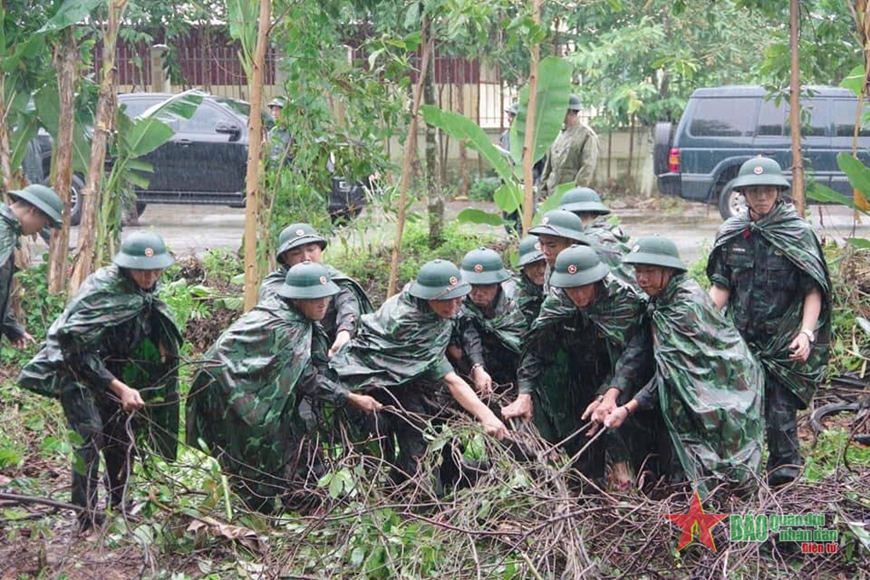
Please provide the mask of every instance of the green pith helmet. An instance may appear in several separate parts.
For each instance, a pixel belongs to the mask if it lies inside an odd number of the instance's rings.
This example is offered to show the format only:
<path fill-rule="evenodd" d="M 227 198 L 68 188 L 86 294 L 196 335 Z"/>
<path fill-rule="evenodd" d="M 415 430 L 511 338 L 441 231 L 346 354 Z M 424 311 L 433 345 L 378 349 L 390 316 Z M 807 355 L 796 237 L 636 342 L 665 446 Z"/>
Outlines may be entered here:
<path fill-rule="evenodd" d="M 412 296 L 427 300 L 446 300 L 466 296 L 470 291 L 472 286 L 462 280 L 461 272 L 455 265 L 447 261 L 436 259 L 423 265 L 418 273 L 416 280 L 412 283 L 409 291 Z"/>
<path fill-rule="evenodd" d="M 274 107 L 283 108 L 284 106 L 284 100 L 280 97 L 275 97 L 277 98 L 273 98 L 268 104 L 267 107 L 271 108 Z"/>
<path fill-rule="evenodd" d="M 311 243 L 318 243 L 321 247 L 321 249 L 325 249 L 327 245 L 326 239 L 319 235 L 317 231 L 310 224 L 304 223 L 293 223 L 283 229 L 279 236 L 278 247 L 276 254 L 279 258 L 285 252 L 294 248 Z"/>
<path fill-rule="evenodd" d="M 583 233 L 583 224 L 581 219 L 574 214 L 568 211 L 558 209 L 547 212 L 543 217 L 538 225 L 530 229 L 529 233 L 537 236 L 544 235 L 548 235 L 565 238 L 569 239 L 584 245 L 590 245 L 588 240 Z"/>
<path fill-rule="evenodd" d="M 43 185 L 33 184 L 19 190 L 10 191 L 7 195 L 15 201 L 23 201 L 37 208 L 49 218 L 51 227 L 58 228 L 62 225 L 61 219 L 63 207 L 62 202 L 54 190 Z"/>
<path fill-rule="evenodd" d="M 563 195 L 559 209 L 574 212 L 590 213 L 602 215 L 606 215 L 611 213 L 610 209 L 602 203 L 600 196 L 592 189 L 587 187 L 578 187 L 569 190 Z"/>
<path fill-rule="evenodd" d="M 523 238 L 519 245 L 519 257 L 517 265 L 521 267 L 540 261 L 546 260 L 540 249 L 538 236 L 530 235 Z"/>
<path fill-rule="evenodd" d="M 512 274 L 504 267 L 500 255 L 492 249 L 482 247 L 468 252 L 463 259 L 461 266 L 462 280 L 470 284 L 475 285 L 498 284 L 510 278 Z"/>
<path fill-rule="evenodd" d="M 679 252 L 676 246 L 671 240 L 658 236 L 639 237 L 629 254 L 623 260 L 623 264 L 659 266 L 670 267 L 684 273 L 687 269 L 680 259 Z"/>
<path fill-rule="evenodd" d="M 332 280 L 327 269 L 323 265 L 306 260 L 291 267 L 288 271 L 283 284 L 277 289 L 277 293 L 284 298 L 293 299 L 319 299 L 337 294 L 341 290 Z"/>
<path fill-rule="evenodd" d="M 571 288 L 593 284 L 605 278 L 610 271 L 606 264 L 602 263 L 596 252 L 587 246 L 573 245 L 560 253 L 556 260 L 554 271 L 550 280 L 550 286 L 561 288 Z"/>
<path fill-rule="evenodd" d="M 114 264 L 124 268 L 139 270 L 150 270 L 163 269 L 174 263 L 174 259 L 167 249 L 164 241 L 160 235 L 152 232 L 136 232 L 128 235 L 122 242 L 121 249 L 113 259 Z"/>
<path fill-rule="evenodd" d="M 580 111 L 582 108 L 581 100 L 577 95 L 571 94 L 569 98 L 568 110 L 575 111 Z"/>
<path fill-rule="evenodd" d="M 732 183 L 732 188 L 736 190 L 740 190 L 747 187 L 769 185 L 778 187 L 782 190 L 790 188 L 788 180 L 784 177 L 780 166 L 774 159 L 758 156 L 747 161 L 741 166 L 738 176 Z"/>
<path fill-rule="evenodd" d="M 518 112 L 518 102 L 514 101 L 505 111 L 507 114 L 512 116 L 516 116 Z"/>

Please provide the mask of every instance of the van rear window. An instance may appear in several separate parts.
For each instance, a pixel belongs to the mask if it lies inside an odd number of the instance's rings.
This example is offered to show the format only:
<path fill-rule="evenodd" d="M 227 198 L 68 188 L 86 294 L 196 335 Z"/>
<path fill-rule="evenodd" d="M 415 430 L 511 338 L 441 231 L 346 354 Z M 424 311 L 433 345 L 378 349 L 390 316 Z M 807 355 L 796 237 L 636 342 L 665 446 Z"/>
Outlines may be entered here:
<path fill-rule="evenodd" d="M 757 99 L 718 99 L 714 98 L 706 99 L 697 99 L 694 116 L 689 128 L 689 133 L 694 136 L 707 136 L 736 137 L 746 135 L 753 128 Z"/>

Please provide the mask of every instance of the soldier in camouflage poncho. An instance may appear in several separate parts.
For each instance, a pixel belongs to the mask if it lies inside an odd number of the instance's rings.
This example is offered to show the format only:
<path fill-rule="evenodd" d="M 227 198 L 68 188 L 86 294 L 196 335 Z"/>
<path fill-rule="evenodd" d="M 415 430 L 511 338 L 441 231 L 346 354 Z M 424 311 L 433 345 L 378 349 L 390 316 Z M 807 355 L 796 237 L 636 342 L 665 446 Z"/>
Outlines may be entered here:
<path fill-rule="evenodd" d="M 373 311 L 373 307 L 366 293 L 358 283 L 330 265 L 323 264 L 328 270 L 332 280 L 340 289 L 339 293 L 333 298 L 322 324 L 331 345 L 329 351 L 330 356 L 355 335 L 360 316 Z M 304 223 L 295 223 L 286 227 L 280 234 L 277 252 L 278 269 L 265 277 L 259 291 L 259 299 L 270 297 L 282 286 L 289 268 L 306 260 L 321 264 L 322 252 L 327 247 L 327 241 L 315 231 L 311 225 Z"/>
<path fill-rule="evenodd" d="M 551 292 L 545 300 L 540 313 L 525 341 L 519 376 L 520 395 L 515 402 L 502 410 L 505 417 L 533 417 L 540 432 L 549 441 L 555 443 L 574 435 L 564 448 L 572 454 L 586 443 L 585 434 L 576 433 L 594 409 L 594 402 L 610 381 L 616 363 L 629 341 L 639 329 L 640 316 L 646 303 L 633 288 L 615 278 L 593 250 L 584 246 L 572 246 L 559 254 L 551 282 L 560 292 Z M 627 466 L 628 452 L 620 434 L 608 434 L 581 457 L 578 467 L 591 477 L 601 478 L 604 474 L 606 449 L 613 466 L 613 479 L 618 487 L 625 487 L 630 480 Z"/>
<path fill-rule="evenodd" d="M 479 394 L 491 394 L 494 385 L 514 385 L 516 378 L 516 366 L 521 347 L 522 336 L 527 329 L 525 318 L 513 300 L 515 289 L 509 273 L 497 252 L 484 247 L 467 253 L 462 262 L 461 269 L 463 280 L 471 284 L 471 291 L 464 299 L 457 321 L 457 344 L 459 351 L 457 366 L 462 373 L 471 377 Z"/>
<path fill-rule="evenodd" d="M 607 217 L 611 212 L 609 208 L 603 204 L 599 195 L 589 187 L 579 187 L 567 191 L 562 198 L 559 209 L 570 211 L 579 217 L 583 224 L 583 232 L 588 239 L 590 246 L 594 249 L 601 259 L 621 281 L 636 287 L 636 282 L 632 272 L 622 264 L 622 260 L 629 250 L 629 238 L 624 234 L 619 226 L 608 223 Z"/>
<path fill-rule="evenodd" d="M 576 215 L 564 210 L 552 210 L 544 215 L 538 225 L 530 229 L 529 233 L 537 237 L 539 247 L 546 263 L 543 288 L 544 297 L 550 293 L 550 285 L 549 281 L 555 265 L 556 259 L 560 252 L 575 244 L 589 245 L 589 240 L 583 233 L 582 221 Z"/>
<path fill-rule="evenodd" d="M 546 273 L 546 262 L 543 254 L 539 249 L 537 236 L 529 235 L 522 239 L 519 246 L 519 256 L 517 265 L 520 269 L 520 273 L 514 276 L 514 294 L 513 298 L 517 308 L 522 312 L 526 322 L 526 326 L 530 327 L 538 315 L 544 298 L 543 291 L 543 286 Z"/>
<path fill-rule="evenodd" d="M 547 159 L 541 178 L 541 198 L 545 199 L 555 191 L 556 187 L 564 183 L 574 182 L 577 186 L 589 186 L 593 181 L 599 155 L 598 135 L 578 117 L 578 112 L 582 109 L 580 99 L 575 95 L 571 95 L 562 130 L 551 147 Z"/>
<path fill-rule="evenodd" d="M 396 483 L 416 474 L 419 460 L 427 448 L 421 431 L 438 410 L 437 398 L 443 394 L 442 385 L 446 386 L 452 398 L 481 421 L 488 434 L 502 439 L 506 432 L 504 425 L 479 399 L 469 385 L 454 372 L 446 356 L 453 328 L 453 319 L 458 314 L 462 299 L 470 290 L 469 285 L 462 282 L 460 270 L 449 262 L 434 260 L 421 267 L 415 282 L 387 300 L 377 312 L 363 316 L 357 336 L 337 353 L 330 363 L 342 382 L 355 391 L 368 390 L 384 404 L 397 406 L 400 413 L 380 413 L 375 428 L 384 449 L 384 456 L 396 466 L 391 476 Z M 398 440 L 399 450 L 394 449 Z"/>
<path fill-rule="evenodd" d="M 824 380 L 830 349 L 831 313 L 830 301 L 831 289 L 827 266 L 818 241 L 810 226 L 798 215 L 793 206 L 780 198 L 780 191 L 790 187 L 775 160 L 760 157 L 745 162 L 733 186 L 746 196 L 748 211 L 726 221 L 721 227 L 709 259 L 707 273 L 713 285 L 710 294 L 717 306 L 724 307 L 765 370 L 765 408 L 769 457 L 767 466 L 769 484 L 778 485 L 791 481 L 799 475 L 801 462 L 796 417 L 797 410 L 806 407 L 812 399 L 818 384 Z"/>
<path fill-rule="evenodd" d="M 659 408 L 670 442 L 669 453 L 679 460 L 670 462 L 669 472 L 673 479 L 687 478 L 703 495 L 713 490 L 710 479 L 727 484 L 747 484 L 753 481 L 761 462 L 763 419 L 761 413 L 763 371 L 739 333 L 686 271 L 673 242 L 657 236 L 639 239 L 625 261 L 635 266 L 638 283 L 651 298 L 643 331 L 634 337 L 618 363 L 611 389 L 606 392 L 603 407 L 612 409 L 604 419 L 605 427 L 616 428 L 638 409 Z M 655 376 L 625 405 L 616 407 L 614 403 L 620 395 L 627 397 L 635 392 L 644 374 L 638 370 L 648 364 L 651 355 L 655 366 Z"/>
<path fill-rule="evenodd" d="M 62 209 L 62 203 L 54 191 L 41 185 L 32 185 L 18 191 L 12 191 L 7 194 L 12 200 L 12 205 L 0 204 L 0 337 L 6 336 L 15 348 L 23 348 L 28 342 L 35 343 L 34 339 L 17 321 L 11 311 L 12 282 L 16 269 L 14 250 L 19 246 L 19 236 L 35 234 L 48 225 L 59 228 Z"/>
<path fill-rule="evenodd" d="M 18 379 L 20 385 L 37 393 L 59 398 L 70 428 L 82 439 L 76 446 L 72 486 L 72 504 L 87 508 L 79 516 L 79 524 L 85 530 L 103 519 L 96 511 L 100 452 L 105 460 L 110 505 L 122 508 L 128 473 L 131 469 L 129 450 L 133 445 L 128 430 L 133 430 L 167 459 L 174 460 L 176 453 L 178 424 L 177 353 L 182 339 L 167 306 L 157 298 L 157 282 L 164 268 L 174 263 L 160 236 L 152 233 L 134 233 L 126 237 L 112 266 L 102 268 L 87 279 L 62 314 L 50 327 L 46 341 L 35 358 L 24 367 Z M 142 409 L 147 403 L 148 407 L 131 419 L 127 413 Z"/>
<path fill-rule="evenodd" d="M 318 463 L 316 451 L 311 449 L 305 438 L 307 429 L 297 411 L 301 394 L 316 397 L 341 406 L 346 402 L 366 411 L 375 411 L 381 406 L 370 397 L 350 393 L 333 379 L 326 366 L 328 342 L 318 322 L 326 315 L 330 299 L 340 291 L 324 266 L 306 261 L 289 269 L 282 286 L 235 322 L 204 355 L 202 368 L 195 375 L 187 405 L 187 441 L 194 446 L 203 443 L 224 469 L 233 475 L 232 482 L 243 500 L 253 509 L 270 512 L 280 508 L 277 498 L 292 503 L 293 489 L 301 486 L 308 477 L 318 477 L 309 470 Z"/>

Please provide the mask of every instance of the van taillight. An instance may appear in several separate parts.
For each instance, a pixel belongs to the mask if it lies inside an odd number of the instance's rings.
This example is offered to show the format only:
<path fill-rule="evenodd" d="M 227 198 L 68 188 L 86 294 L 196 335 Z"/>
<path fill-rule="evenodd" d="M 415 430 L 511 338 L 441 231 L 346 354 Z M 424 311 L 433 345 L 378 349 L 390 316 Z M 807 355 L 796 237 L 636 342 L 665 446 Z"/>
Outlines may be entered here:
<path fill-rule="evenodd" d="M 677 148 L 671 148 L 670 151 L 668 160 L 669 168 L 669 172 L 680 172 L 680 150 Z"/>

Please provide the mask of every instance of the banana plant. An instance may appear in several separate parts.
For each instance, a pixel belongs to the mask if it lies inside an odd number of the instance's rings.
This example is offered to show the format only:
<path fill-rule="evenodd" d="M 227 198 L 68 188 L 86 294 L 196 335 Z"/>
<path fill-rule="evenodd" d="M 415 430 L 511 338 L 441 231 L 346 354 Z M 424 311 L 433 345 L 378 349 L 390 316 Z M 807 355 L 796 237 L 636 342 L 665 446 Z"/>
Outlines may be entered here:
<path fill-rule="evenodd" d="M 522 211 L 523 195 L 521 180 L 522 176 L 522 154 L 526 131 L 532 130 L 534 135 L 531 164 L 544 157 L 560 132 L 570 96 L 571 65 L 564 60 L 553 56 L 540 61 L 537 91 L 537 111 L 533 129 L 526 126 L 526 111 L 528 100 L 528 87 L 524 87 L 520 93 L 519 111 L 511 129 L 511 152 L 509 156 L 493 144 L 483 129 L 463 115 L 429 106 L 420 107 L 425 122 L 437 127 L 453 138 L 462 141 L 477 152 L 492 166 L 502 183 L 493 196 L 500 213 L 494 213 L 476 208 L 465 208 L 456 218 L 461 222 L 499 226 L 510 223 L 501 215 Z M 560 190 L 548 202 L 548 207 L 558 201 Z"/>

